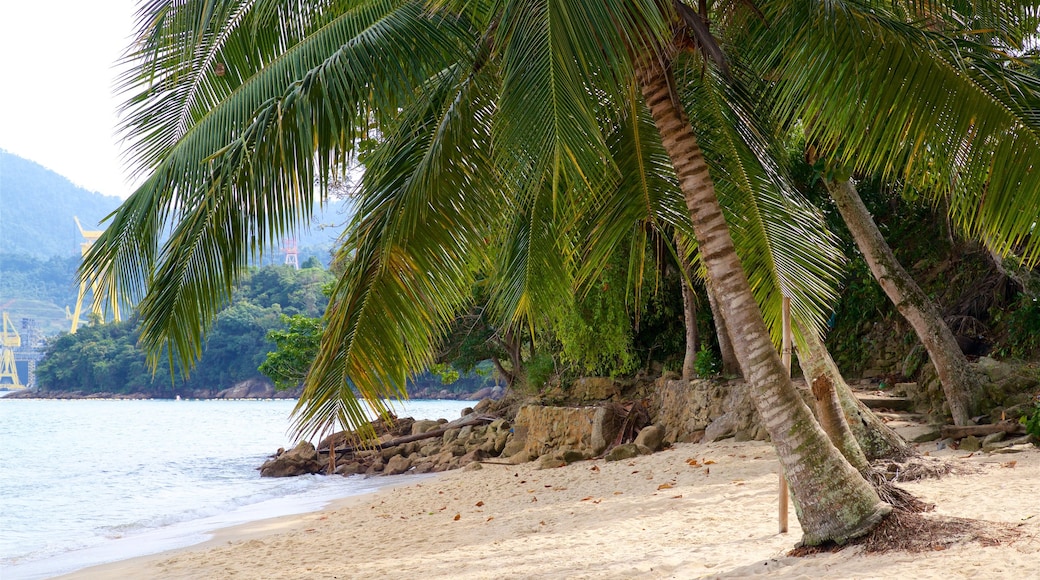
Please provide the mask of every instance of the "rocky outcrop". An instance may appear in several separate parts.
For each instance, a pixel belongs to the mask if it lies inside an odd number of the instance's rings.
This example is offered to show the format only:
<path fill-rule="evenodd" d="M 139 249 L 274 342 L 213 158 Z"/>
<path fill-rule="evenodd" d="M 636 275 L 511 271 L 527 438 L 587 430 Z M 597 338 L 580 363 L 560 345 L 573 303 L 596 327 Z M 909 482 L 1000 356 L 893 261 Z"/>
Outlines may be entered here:
<path fill-rule="evenodd" d="M 732 437 L 739 441 L 768 439 L 768 434 L 761 425 L 745 383 L 738 381 L 699 379 L 688 381 L 663 379 L 658 381 L 651 399 L 651 416 L 654 424 L 664 426 L 663 439 L 668 442 L 690 442 L 711 441 Z"/>
<path fill-rule="evenodd" d="M 318 458 L 318 454 L 311 442 L 303 441 L 294 448 L 288 451 L 280 450 L 275 456 L 264 463 L 260 468 L 261 477 L 288 477 L 322 472 L 323 466 Z"/>
<path fill-rule="evenodd" d="M 550 458 L 570 463 L 581 458 L 599 457 L 616 442 L 620 433 L 628 425 L 635 429 L 642 427 L 625 421 L 627 407 L 619 405 L 604 405 L 597 407 L 554 407 L 528 404 L 520 409 L 515 420 L 514 437 L 502 454 L 514 463 Z"/>
<path fill-rule="evenodd" d="M 261 399 L 284 398 L 294 398 L 298 394 L 296 390 L 290 391 L 277 391 L 274 386 L 270 381 L 263 379 L 250 379 L 236 384 L 230 388 L 219 391 L 211 398 L 220 399 Z"/>

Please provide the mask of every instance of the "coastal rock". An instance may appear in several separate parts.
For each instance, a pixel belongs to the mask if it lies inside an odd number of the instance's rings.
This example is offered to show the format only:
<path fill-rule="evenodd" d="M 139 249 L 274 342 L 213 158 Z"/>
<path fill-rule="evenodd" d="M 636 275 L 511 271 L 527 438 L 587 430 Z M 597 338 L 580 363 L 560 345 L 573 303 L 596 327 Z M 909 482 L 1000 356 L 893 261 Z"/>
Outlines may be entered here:
<path fill-rule="evenodd" d="M 663 440 L 664 430 L 659 426 L 653 424 L 642 429 L 637 436 L 635 440 L 635 444 L 644 446 L 655 452 L 661 449 Z"/>
<path fill-rule="evenodd" d="M 432 420 L 416 420 L 411 427 L 411 435 L 416 435 L 428 432 L 434 429 L 439 428 L 440 424 L 436 421 Z"/>
<path fill-rule="evenodd" d="M 528 405 L 521 408 L 514 422 L 514 441 L 508 445 L 503 453 L 520 448 L 509 456 L 520 462 L 532 460 L 548 453 L 554 453 L 567 449 L 589 452 L 592 448 L 591 441 L 594 415 L 598 412 L 596 407 L 551 407 L 536 405 Z"/>
<path fill-rule="evenodd" d="M 270 381 L 259 379 L 252 379 L 238 383 L 230 388 L 218 392 L 214 398 L 221 399 L 264 399 L 273 398 L 275 394 L 275 389 L 273 385 Z"/>
<path fill-rule="evenodd" d="M 621 390 L 618 384 L 612 379 L 603 377 L 587 377 L 578 379 L 571 387 L 571 394 L 580 401 L 602 401 L 614 398 L 620 395 Z"/>
<path fill-rule="evenodd" d="M 969 436 L 962 439 L 958 448 L 962 451 L 967 451 L 972 452 L 981 450 L 981 442 L 977 437 L 973 436 Z"/>
<path fill-rule="evenodd" d="M 412 467 L 412 460 L 406 457 L 397 455 L 390 458 L 387 462 L 383 470 L 383 475 L 394 475 L 403 473 Z"/>
<path fill-rule="evenodd" d="M 318 460 L 317 452 L 311 442 L 303 441 L 294 448 L 279 455 L 265 462 L 260 469 L 261 477 L 289 477 L 307 474 L 319 473 L 323 466 Z"/>
<path fill-rule="evenodd" d="M 751 401 L 747 386 L 744 382 L 713 379 L 699 379 L 690 381 L 676 380 L 666 380 L 662 378 L 657 382 L 651 397 L 651 419 L 656 424 L 665 426 L 664 441 L 674 442 L 714 441 L 722 438 L 739 435 L 743 439 L 762 439 L 766 437 L 765 431 L 760 428 L 760 420 Z"/>
<path fill-rule="evenodd" d="M 608 461 L 619 461 L 636 457 L 641 454 L 639 449 L 635 443 L 627 443 L 629 444 L 620 445 L 615 447 L 606 455 L 605 460 Z"/>

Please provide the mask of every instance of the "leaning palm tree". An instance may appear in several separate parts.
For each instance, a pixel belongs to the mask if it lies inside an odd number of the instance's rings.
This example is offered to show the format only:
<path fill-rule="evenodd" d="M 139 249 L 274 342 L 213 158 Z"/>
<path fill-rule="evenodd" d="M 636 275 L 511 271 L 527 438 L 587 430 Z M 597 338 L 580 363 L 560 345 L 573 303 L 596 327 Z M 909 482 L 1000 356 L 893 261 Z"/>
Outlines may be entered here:
<path fill-rule="evenodd" d="M 1035 264 L 1040 246 L 1032 231 L 1037 220 L 1040 195 L 1033 170 L 1040 129 L 1034 113 L 1040 101 L 1040 82 L 1012 55 L 1038 29 L 1037 11 L 1008 5 L 958 6 L 968 12 L 943 12 L 927 6 L 928 29 L 905 23 L 922 14 L 894 14 L 886 20 L 869 11 L 836 10 L 829 15 L 831 43 L 817 43 L 800 23 L 814 16 L 810 3 L 782 6 L 780 12 L 769 14 L 775 25 L 757 38 L 771 54 L 777 81 L 781 114 L 805 122 L 813 157 L 821 157 L 827 189 L 875 278 L 899 311 L 913 327 L 934 364 L 955 424 L 967 425 L 976 408 L 984 377 L 970 366 L 936 306 L 896 260 L 858 194 L 849 173 L 862 172 L 898 181 L 935 199 L 945 199 L 954 221 L 969 235 L 986 240 L 1000 255 L 1017 249 Z M 908 100 L 902 110 L 883 106 L 893 97 Z M 962 33 L 966 22 L 980 33 Z M 924 61 L 917 56 L 924 51 L 931 56 Z"/>
<path fill-rule="evenodd" d="M 342 252 L 351 256 L 326 315 L 327 329 L 296 413 L 300 433 L 320 431 L 331 424 L 362 425 L 367 418 L 351 387 L 379 410 L 382 396 L 403 397 L 406 375 L 427 365 L 453 313 L 465 306 L 478 273 L 492 273 L 495 313 L 507 322 L 526 325 L 561 292 L 569 292 L 574 226 L 624 179 L 606 138 L 614 128 L 639 117 L 625 113 L 645 106 L 674 173 L 703 265 L 715 290 L 755 400 L 785 466 L 808 543 L 846 539 L 869 530 L 888 509 L 828 440 L 784 374 L 732 241 L 704 155 L 676 91 L 675 72 L 716 66 L 688 49 L 696 45 L 717 56 L 705 16 L 682 3 L 456 2 L 307 2 L 154 2 L 141 9 L 141 35 L 131 55 L 127 131 L 133 141 L 132 159 L 147 179 L 115 215 L 84 265 L 88 276 L 107 276 L 125 301 L 137 303 L 143 320 L 142 343 L 155 354 L 168 344 L 171 363 L 189 364 L 201 348 L 202 334 L 250 257 L 297 225 L 309 211 L 314 181 L 324 193 L 337 167 L 344 168 L 374 125 L 384 141 L 365 159 L 368 167 L 360 192 L 358 218 Z"/>

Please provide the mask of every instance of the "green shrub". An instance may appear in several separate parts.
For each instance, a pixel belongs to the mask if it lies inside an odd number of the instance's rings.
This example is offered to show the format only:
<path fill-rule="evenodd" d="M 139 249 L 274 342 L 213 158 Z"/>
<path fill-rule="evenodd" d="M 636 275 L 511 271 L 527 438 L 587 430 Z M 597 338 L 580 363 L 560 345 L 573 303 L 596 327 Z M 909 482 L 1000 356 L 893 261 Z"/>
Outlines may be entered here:
<path fill-rule="evenodd" d="M 1040 401 L 1038 401 L 1030 417 L 1022 417 L 1021 422 L 1025 425 L 1027 433 L 1040 440 Z"/>
<path fill-rule="evenodd" d="M 699 377 L 705 378 L 718 375 L 721 369 L 721 362 L 719 357 L 715 352 L 706 345 L 702 345 L 695 358 L 694 365 L 695 371 Z"/>

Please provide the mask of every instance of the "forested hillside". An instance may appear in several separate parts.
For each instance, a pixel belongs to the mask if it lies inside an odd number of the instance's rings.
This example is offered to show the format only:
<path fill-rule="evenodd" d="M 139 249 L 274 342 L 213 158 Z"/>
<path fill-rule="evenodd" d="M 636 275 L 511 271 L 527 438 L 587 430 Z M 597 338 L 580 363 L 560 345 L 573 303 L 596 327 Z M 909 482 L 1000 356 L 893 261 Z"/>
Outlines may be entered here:
<path fill-rule="evenodd" d="M 44 334 L 51 335 L 70 329 L 65 308 L 74 309 L 78 290 L 75 273 L 80 259 L 80 245 L 84 240 L 73 218 L 77 216 L 86 230 L 100 229 L 99 223 L 122 202 L 119 198 L 88 191 L 75 185 L 68 179 L 34 162 L 0 150 L 0 307 L 15 321 L 32 317 Z M 323 210 L 316 207 L 311 230 L 298 235 L 298 261 L 302 264 L 313 257 L 327 267 L 330 260 L 329 248 L 352 214 L 348 200 L 340 200 Z M 286 260 L 280 246 L 268 252 L 263 260 L 264 264 L 281 264 Z"/>
<path fill-rule="evenodd" d="M 22 254 L 44 259 L 56 256 L 78 256 L 81 237 L 73 218 L 78 216 L 85 229 L 97 229 L 96 224 L 121 203 L 119 198 L 88 191 L 75 185 L 64 177 L 36 163 L 0 150 L 0 246 L 4 254 Z"/>

